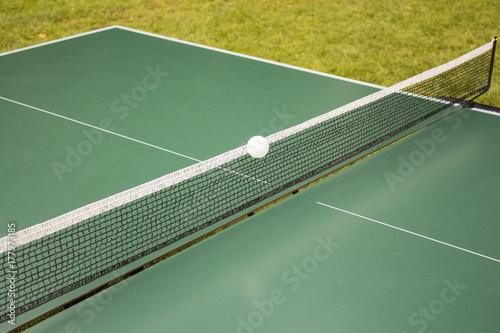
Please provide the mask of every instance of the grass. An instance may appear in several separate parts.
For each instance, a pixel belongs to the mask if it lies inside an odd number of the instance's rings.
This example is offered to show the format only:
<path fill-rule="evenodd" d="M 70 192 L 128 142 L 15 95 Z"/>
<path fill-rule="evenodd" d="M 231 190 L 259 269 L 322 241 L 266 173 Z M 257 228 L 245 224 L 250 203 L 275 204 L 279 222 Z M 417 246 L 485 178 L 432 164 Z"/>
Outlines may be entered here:
<path fill-rule="evenodd" d="M 500 32 L 500 5 L 497 0 L 450 0 L 436 1 L 424 0 L 402 1 L 380 0 L 350 0 L 328 1 L 301 0 L 291 1 L 238 0 L 228 1 L 219 0 L 207 1 L 196 0 L 170 1 L 128 0 L 124 1 L 106 0 L 40 0 L 36 1 L 0 0 L 0 51 L 6 51 L 116 24 L 291 64 L 381 85 L 388 86 L 455 58 L 489 41 Z M 500 106 L 500 65 L 496 65 L 491 90 L 477 101 L 483 103 Z"/>

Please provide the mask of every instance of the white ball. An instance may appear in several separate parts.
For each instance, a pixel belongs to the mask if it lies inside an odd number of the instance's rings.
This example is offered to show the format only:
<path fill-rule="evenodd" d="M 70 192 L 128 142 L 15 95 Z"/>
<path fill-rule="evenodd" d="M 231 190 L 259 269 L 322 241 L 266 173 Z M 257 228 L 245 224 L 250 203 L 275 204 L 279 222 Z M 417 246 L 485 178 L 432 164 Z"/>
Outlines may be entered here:
<path fill-rule="evenodd" d="M 269 150 L 269 144 L 266 139 L 262 136 L 255 136 L 251 138 L 250 139 L 247 144 L 247 150 L 250 155 L 255 158 L 261 158 L 265 156 L 268 152 Z"/>

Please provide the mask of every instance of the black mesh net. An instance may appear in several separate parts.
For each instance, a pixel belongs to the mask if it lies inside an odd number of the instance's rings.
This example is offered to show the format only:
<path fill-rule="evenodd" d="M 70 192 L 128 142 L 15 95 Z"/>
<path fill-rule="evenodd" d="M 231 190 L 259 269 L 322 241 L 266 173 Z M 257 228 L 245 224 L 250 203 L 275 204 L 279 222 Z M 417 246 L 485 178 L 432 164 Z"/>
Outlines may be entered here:
<path fill-rule="evenodd" d="M 16 313 L 20 314 L 56 298 L 130 263 L 180 240 L 217 222 L 231 217 L 306 180 L 310 179 L 400 133 L 449 106 L 454 102 L 476 96 L 488 89 L 494 52 L 492 48 L 448 70 L 310 127 L 272 143 L 269 154 L 260 160 L 245 155 L 196 176 L 93 217 L 44 237 L 20 246 L 16 249 L 17 263 L 17 282 Z M 6 297 L 0 300 L 0 318 L 2 322 L 8 320 Z M 7 290 L 8 281 L 4 278 L 0 282 L 0 290 Z"/>

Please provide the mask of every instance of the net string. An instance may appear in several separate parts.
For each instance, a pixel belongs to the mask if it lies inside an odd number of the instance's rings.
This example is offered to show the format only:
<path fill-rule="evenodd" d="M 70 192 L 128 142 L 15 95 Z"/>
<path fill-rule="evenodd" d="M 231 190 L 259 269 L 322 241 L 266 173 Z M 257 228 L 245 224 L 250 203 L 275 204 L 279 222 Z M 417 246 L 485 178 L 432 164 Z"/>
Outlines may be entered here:
<path fill-rule="evenodd" d="M 215 168 L 221 168 L 221 166 L 246 154 L 247 150 L 246 146 L 242 146 L 212 158 L 195 164 L 135 187 L 82 207 L 57 217 L 16 232 L 16 246 L 23 245 L 66 228 L 97 215 L 179 183 Z M 404 89 L 416 84 L 421 81 L 446 72 L 492 49 L 494 43 L 490 42 L 454 60 L 394 85 L 324 114 L 292 127 L 270 135 L 266 138 L 270 144 L 305 130 L 310 127 L 336 117 L 397 92 L 403 92 Z M 7 236 L 0 238 L 0 253 L 7 251 Z M 251 181 L 259 181 L 258 177 L 253 177 L 242 174 Z M 440 103 L 440 99 L 431 99 Z M 234 173 L 239 172 L 225 169 Z"/>
<path fill-rule="evenodd" d="M 267 199 L 291 190 L 295 186 L 355 156 L 396 135 L 474 93 L 487 91 L 493 59 L 494 44 L 456 60 L 420 76 L 382 91 L 371 97 L 331 112 L 320 121 L 316 118 L 308 122 L 309 126 L 297 131 L 297 126 L 285 131 L 287 135 L 271 143 L 271 153 L 261 159 L 250 158 L 245 147 L 240 147 L 238 157 L 226 156 L 226 163 L 199 164 L 207 170 L 186 178 L 181 169 L 176 175 L 184 178 L 167 187 L 161 182 L 162 178 L 170 179 L 171 174 L 160 178 L 153 184 L 159 188 L 142 196 L 135 193 L 135 198 L 111 209 L 109 205 L 100 214 L 94 215 L 17 247 L 19 292 L 16 302 L 18 314 L 28 311 L 163 248 L 218 222 L 231 217 Z M 0 300 L 0 322 L 7 319 L 6 304 Z M 6 288 L 7 280 L 0 280 L 0 289 Z M 266 182 L 254 181 L 263 178 Z"/>

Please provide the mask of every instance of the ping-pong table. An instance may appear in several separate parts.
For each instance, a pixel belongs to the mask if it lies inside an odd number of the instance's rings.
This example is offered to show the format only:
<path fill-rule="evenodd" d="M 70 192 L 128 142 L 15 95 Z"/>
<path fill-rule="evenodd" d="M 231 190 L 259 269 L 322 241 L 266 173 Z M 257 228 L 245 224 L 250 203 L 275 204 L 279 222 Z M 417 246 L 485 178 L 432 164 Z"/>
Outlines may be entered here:
<path fill-rule="evenodd" d="M 430 119 L 426 127 L 342 169 L 332 175 L 134 275 L 100 291 L 26 330 L 30 332 L 372 332 L 498 332 L 500 325 L 500 209 L 496 201 L 500 196 L 500 114 L 479 109 L 452 109 Z M 18 231 L 245 144 L 252 135 L 267 135 L 298 124 L 377 91 L 383 87 L 124 28 L 112 27 L 0 55 L 1 220 L 15 224 Z M 38 315 L 107 281 L 105 277 L 33 311 Z M 30 312 L 17 316 L 17 326 L 32 318 Z M 112 274 L 116 277 L 137 266 L 137 261 Z M 3 322 L 0 327 L 3 332 L 16 327 Z M 158 256 L 155 252 L 142 262 Z M 6 225 L 0 235 L 7 235 Z"/>

